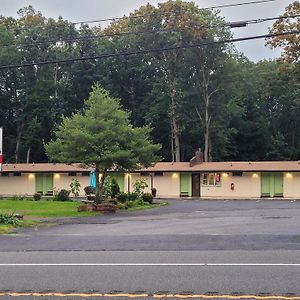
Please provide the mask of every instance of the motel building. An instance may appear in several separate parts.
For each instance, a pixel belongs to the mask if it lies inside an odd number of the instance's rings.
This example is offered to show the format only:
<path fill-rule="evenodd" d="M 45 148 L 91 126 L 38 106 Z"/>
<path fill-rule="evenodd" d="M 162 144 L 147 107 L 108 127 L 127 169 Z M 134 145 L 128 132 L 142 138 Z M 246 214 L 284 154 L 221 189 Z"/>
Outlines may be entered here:
<path fill-rule="evenodd" d="M 148 185 L 146 192 L 151 192 L 151 188 L 157 189 L 157 198 L 180 198 L 185 197 L 210 199 L 225 199 L 274 198 L 300 199 L 300 161 L 228 162 L 203 162 L 201 152 L 197 151 L 195 156 L 188 162 L 159 162 L 152 167 L 140 169 L 132 172 L 110 172 L 110 176 L 116 178 L 122 192 L 132 192 L 134 182 L 139 178 L 144 178 Z M 70 189 L 71 179 L 77 179 L 81 185 L 80 196 L 84 196 L 84 187 L 89 186 L 91 168 L 87 169 L 77 165 L 45 163 L 31 164 L 3 164 L 0 174 L 0 197 L 20 195 L 31 196 L 35 193 L 40 193 L 44 195 L 51 195 L 61 189 Z"/>

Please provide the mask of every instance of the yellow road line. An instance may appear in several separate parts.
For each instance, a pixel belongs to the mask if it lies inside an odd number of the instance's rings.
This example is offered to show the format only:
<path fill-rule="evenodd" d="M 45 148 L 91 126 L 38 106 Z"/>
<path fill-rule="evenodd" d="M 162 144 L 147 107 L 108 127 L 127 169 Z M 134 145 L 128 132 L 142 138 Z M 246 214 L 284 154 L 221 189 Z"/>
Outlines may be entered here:
<path fill-rule="evenodd" d="M 171 299 L 190 299 L 194 298 L 203 299 L 231 299 L 235 300 L 244 299 L 267 300 L 300 300 L 300 296 L 292 296 L 268 295 L 264 296 L 252 295 L 223 295 L 215 294 L 217 295 L 197 294 L 169 294 L 167 293 L 163 294 L 159 293 L 155 294 L 139 293 L 74 293 L 52 292 L 0 292 L 0 297 L 4 296 L 15 297 L 44 297 L 48 296 L 53 297 L 68 297 L 89 298 L 93 297 L 122 298 L 144 298 Z"/>

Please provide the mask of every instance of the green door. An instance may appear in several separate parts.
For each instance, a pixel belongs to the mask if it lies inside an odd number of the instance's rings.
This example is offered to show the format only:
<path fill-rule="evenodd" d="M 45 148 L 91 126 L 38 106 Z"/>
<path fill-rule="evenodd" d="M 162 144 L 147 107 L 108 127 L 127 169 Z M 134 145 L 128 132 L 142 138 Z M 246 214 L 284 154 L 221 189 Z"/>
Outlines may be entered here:
<path fill-rule="evenodd" d="M 192 186 L 191 173 L 180 173 L 180 196 L 191 196 L 192 194 Z"/>
<path fill-rule="evenodd" d="M 283 195 L 283 175 L 284 174 L 276 172 L 278 173 L 262 173 L 261 176 L 261 196 L 264 197 L 282 197 Z"/>
<path fill-rule="evenodd" d="M 281 173 L 276 173 L 272 174 L 274 175 L 274 197 L 283 197 L 283 174 Z"/>
<path fill-rule="evenodd" d="M 120 192 L 124 192 L 124 174 L 122 173 L 116 173 L 112 175 L 113 179 L 114 177 L 117 182 L 119 186 L 120 190 Z"/>
<path fill-rule="evenodd" d="M 36 192 L 38 193 L 52 195 L 53 193 L 53 174 L 36 174 Z"/>

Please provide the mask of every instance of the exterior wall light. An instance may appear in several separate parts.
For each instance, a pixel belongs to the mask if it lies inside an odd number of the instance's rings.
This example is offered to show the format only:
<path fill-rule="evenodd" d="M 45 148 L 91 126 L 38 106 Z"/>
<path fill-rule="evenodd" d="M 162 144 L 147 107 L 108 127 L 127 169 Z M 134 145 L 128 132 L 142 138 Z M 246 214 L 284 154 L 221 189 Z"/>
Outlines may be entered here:
<path fill-rule="evenodd" d="M 259 177 L 257 173 L 253 173 L 252 178 L 258 178 Z"/>
<path fill-rule="evenodd" d="M 225 172 L 222 173 L 222 178 L 228 178 L 229 176 L 229 174 Z"/>
<path fill-rule="evenodd" d="M 172 175 L 172 179 L 177 179 L 179 177 L 178 173 L 173 173 Z"/>
<path fill-rule="evenodd" d="M 293 174 L 291 173 L 286 173 L 286 178 L 291 179 L 293 178 Z"/>
<path fill-rule="evenodd" d="M 29 180 L 33 180 L 35 178 L 35 174 L 29 174 L 28 177 Z"/>
<path fill-rule="evenodd" d="M 54 179 L 59 180 L 61 176 L 59 176 L 61 175 L 57 173 L 55 174 L 54 175 Z"/>

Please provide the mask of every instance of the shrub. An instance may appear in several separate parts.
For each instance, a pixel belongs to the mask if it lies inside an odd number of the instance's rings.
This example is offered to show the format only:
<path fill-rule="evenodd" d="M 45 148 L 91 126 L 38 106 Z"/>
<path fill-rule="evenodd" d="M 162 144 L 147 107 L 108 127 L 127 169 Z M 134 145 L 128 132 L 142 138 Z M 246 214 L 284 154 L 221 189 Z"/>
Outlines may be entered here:
<path fill-rule="evenodd" d="M 140 196 L 142 195 L 146 187 L 148 187 L 148 185 L 145 180 L 146 179 L 141 178 L 139 179 L 137 179 L 133 185 L 134 188 L 134 192 Z"/>
<path fill-rule="evenodd" d="M 40 193 L 36 193 L 33 195 L 33 199 L 36 201 L 42 200 L 41 199 L 41 194 Z"/>
<path fill-rule="evenodd" d="M 78 179 L 72 179 L 71 184 L 70 182 L 71 193 L 75 196 L 79 196 L 79 192 L 81 187 L 80 182 L 79 183 Z"/>
<path fill-rule="evenodd" d="M 103 189 L 103 194 L 106 198 L 110 196 L 111 196 L 111 192 L 112 180 L 110 176 L 107 176 L 105 179 Z"/>
<path fill-rule="evenodd" d="M 144 202 L 147 202 L 151 204 L 153 203 L 153 197 L 151 193 L 146 193 L 142 195 L 142 198 Z"/>
<path fill-rule="evenodd" d="M 120 188 L 115 178 L 112 178 L 111 185 L 111 197 L 113 198 L 117 197 L 115 196 L 120 193 Z"/>
<path fill-rule="evenodd" d="M 128 208 L 125 203 L 117 203 L 117 208 L 120 209 L 128 209 Z"/>
<path fill-rule="evenodd" d="M 57 201 L 70 201 L 69 195 L 70 193 L 70 191 L 63 189 L 59 191 L 57 195 L 55 195 L 54 200 Z"/>
<path fill-rule="evenodd" d="M 122 203 L 125 203 L 127 201 L 128 197 L 129 196 L 125 193 L 121 192 L 122 193 L 118 193 L 116 196 L 117 200 Z"/>
<path fill-rule="evenodd" d="M 127 200 L 129 201 L 133 201 L 139 198 L 139 194 L 135 192 L 131 192 L 133 193 L 128 193 L 127 196 Z"/>
<path fill-rule="evenodd" d="M 16 216 L 13 215 L 15 214 L 1 213 L 0 211 L 0 224 L 6 224 L 17 225 L 21 222 L 20 221 Z"/>
<path fill-rule="evenodd" d="M 94 194 L 94 188 L 90 186 L 86 186 L 84 189 L 86 195 Z"/>

